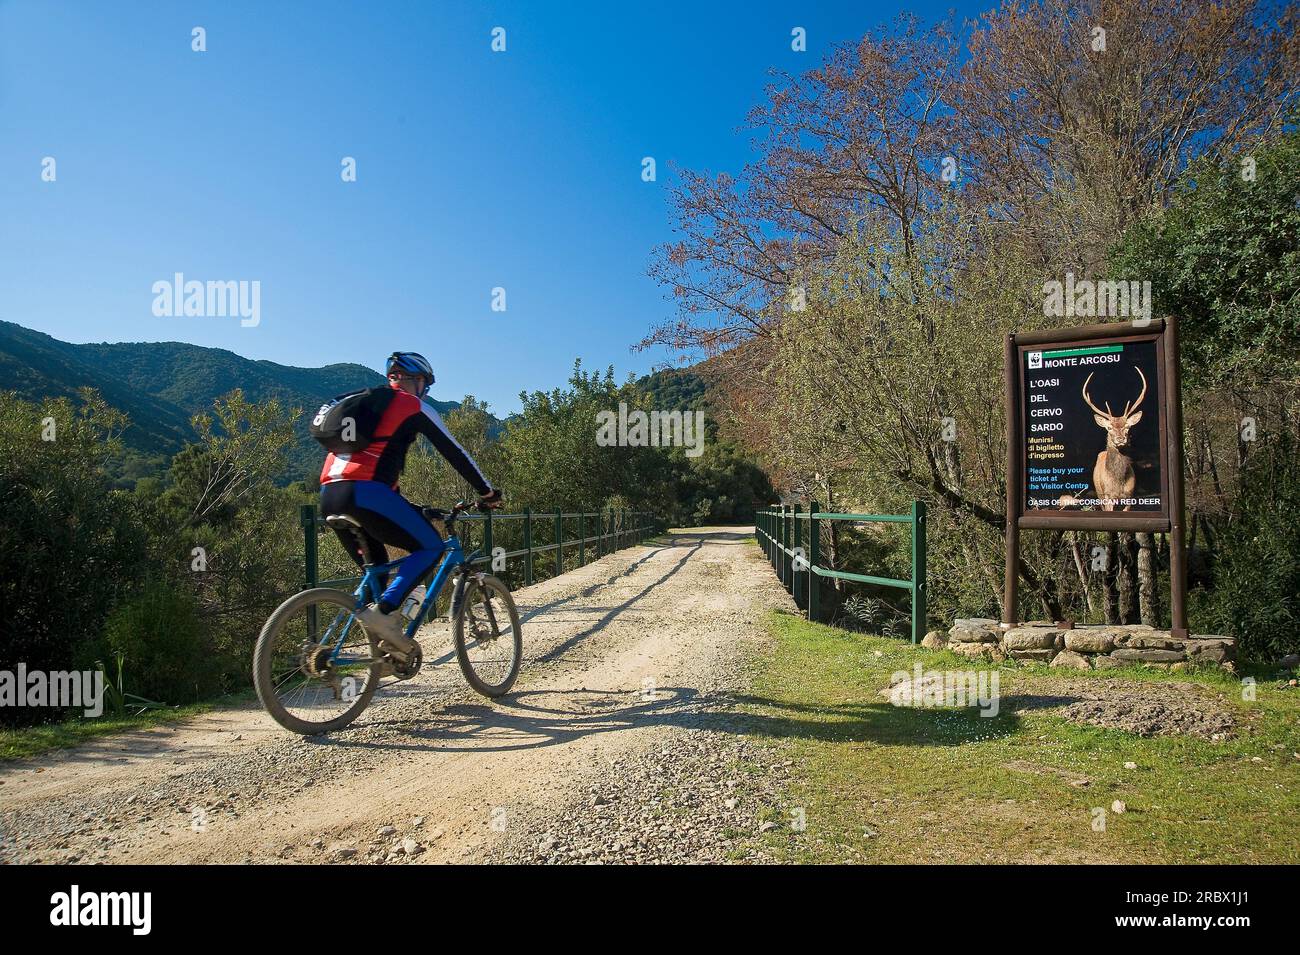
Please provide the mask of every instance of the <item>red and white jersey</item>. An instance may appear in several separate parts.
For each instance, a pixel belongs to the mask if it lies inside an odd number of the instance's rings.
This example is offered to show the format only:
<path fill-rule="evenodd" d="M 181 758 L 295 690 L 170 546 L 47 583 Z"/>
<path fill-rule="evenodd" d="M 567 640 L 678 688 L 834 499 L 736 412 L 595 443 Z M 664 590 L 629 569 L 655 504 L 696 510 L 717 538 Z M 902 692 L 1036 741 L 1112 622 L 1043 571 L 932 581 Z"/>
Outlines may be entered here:
<path fill-rule="evenodd" d="M 391 385 L 396 392 L 375 429 L 372 442 L 362 450 L 345 453 L 330 453 L 326 456 L 320 479 L 322 485 L 337 481 L 360 480 L 378 481 L 396 489 L 411 444 L 419 434 L 425 434 L 442 455 L 479 494 L 486 494 L 492 489 L 475 462 L 451 434 L 436 409 L 419 398 Z"/>

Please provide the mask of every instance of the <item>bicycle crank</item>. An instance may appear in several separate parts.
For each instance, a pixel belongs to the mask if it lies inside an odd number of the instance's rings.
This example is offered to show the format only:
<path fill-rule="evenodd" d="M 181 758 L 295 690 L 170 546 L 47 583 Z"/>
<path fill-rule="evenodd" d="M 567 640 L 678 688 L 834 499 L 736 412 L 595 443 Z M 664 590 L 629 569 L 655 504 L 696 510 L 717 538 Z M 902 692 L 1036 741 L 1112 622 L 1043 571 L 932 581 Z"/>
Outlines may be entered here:
<path fill-rule="evenodd" d="M 422 666 L 422 650 L 417 644 L 413 651 L 404 655 L 394 651 L 384 652 L 382 659 L 381 676 L 394 676 L 402 680 L 410 679 L 418 673 Z"/>

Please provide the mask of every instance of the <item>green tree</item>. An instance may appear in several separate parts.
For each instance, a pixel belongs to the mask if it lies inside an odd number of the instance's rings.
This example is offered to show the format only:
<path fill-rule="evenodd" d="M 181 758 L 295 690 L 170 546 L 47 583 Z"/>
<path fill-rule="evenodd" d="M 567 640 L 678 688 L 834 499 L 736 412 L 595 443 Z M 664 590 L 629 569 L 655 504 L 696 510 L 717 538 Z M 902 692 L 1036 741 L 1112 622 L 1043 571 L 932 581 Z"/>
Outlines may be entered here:
<path fill-rule="evenodd" d="M 508 421 L 501 445 L 510 480 L 506 486 L 512 506 L 542 510 L 593 511 L 602 507 L 612 495 L 619 494 L 635 509 L 665 512 L 673 505 L 672 467 L 667 454 L 661 448 L 598 444 L 598 415 L 606 411 L 618 414 L 621 403 L 630 409 L 648 410 L 644 394 L 630 381 L 616 385 L 611 366 L 603 375 L 585 372 L 577 361 L 566 388 L 520 394 L 523 412 Z"/>
<path fill-rule="evenodd" d="M 311 499 L 300 486 L 280 489 L 273 481 L 283 471 L 292 441 L 294 412 L 284 409 L 276 399 L 250 403 L 238 389 L 214 401 L 212 413 L 195 416 L 194 426 L 199 438 L 177 454 L 166 476 L 166 489 L 155 498 L 147 485 L 137 488 L 136 501 L 151 530 L 151 553 L 155 575 L 195 604 L 201 622 L 203 654 L 195 659 L 191 681 L 197 684 L 214 679 L 224 691 L 245 685 L 252 646 L 261 625 L 274 607 L 302 583 L 302 549 L 297 506 Z M 158 620 L 158 615 L 141 612 L 124 617 L 123 629 L 133 620 Z M 128 685 L 138 670 L 128 658 L 125 669 Z M 123 647 L 132 645 L 121 627 L 116 638 Z M 149 600 L 147 587 L 140 599 Z"/>
<path fill-rule="evenodd" d="M 108 407 L 96 393 L 88 389 L 81 391 L 77 405 L 65 397 L 31 404 L 10 393 L 0 393 L 0 500 L 4 500 L 4 516 L 0 523 L 0 604 L 4 605 L 8 630 L 0 652 L 0 669 L 12 669 L 19 661 L 34 669 L 67 669 L 73 665 L 78 649 L 97 638 L 111 609 L 146 571 L 146 536 L 125 493 L 112 490 L 103 465 L 121 449 L 118 437 L 127 423 L 125 416 Z M 40 710 L 5 708 L 0 719 L 30 721 L 42 717 Z"/>
<path fill-rule="evenodd" d="M 1300 175 L 1300 130 L 1293 130 L 1228 157 L 1202 157 L 1182 176 L 1169 208 L 1157 211 L 1127 231 L 1111 256 L 1111 274 L 1151 280 L 1158 313 L 1179 316 L 1184 375 L 1190 386 L 1212 388 L 1235 382 L 1270 383 L 1295 379 L 1300 371 Z"/>

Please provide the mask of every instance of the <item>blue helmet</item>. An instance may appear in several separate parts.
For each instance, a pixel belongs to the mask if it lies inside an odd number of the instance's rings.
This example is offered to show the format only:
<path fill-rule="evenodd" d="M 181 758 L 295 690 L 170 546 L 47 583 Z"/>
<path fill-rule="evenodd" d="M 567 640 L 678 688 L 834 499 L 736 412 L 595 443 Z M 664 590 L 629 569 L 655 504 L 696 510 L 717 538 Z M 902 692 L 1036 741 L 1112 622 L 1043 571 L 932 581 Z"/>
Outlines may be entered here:
<path fill-rule="evenodd" d="M 410 352 L 395 352 L 388 358 L 387 371 L 391 373 L 392 369 L 396 367 L 413 374 L 418 374 L 424 376 L 428 382 L 421 392 L 423 396 L 435 380 L 431 364 L 420 353 Z"/>

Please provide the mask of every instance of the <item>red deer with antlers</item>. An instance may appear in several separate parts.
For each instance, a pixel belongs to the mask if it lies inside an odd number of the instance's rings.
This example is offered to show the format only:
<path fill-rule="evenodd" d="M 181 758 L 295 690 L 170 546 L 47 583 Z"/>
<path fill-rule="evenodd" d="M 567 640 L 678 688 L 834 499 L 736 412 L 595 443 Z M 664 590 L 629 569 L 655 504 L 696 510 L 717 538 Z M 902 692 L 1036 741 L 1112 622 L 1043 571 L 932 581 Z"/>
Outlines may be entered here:
<path fill-rule="evenodd" d="M 1082 389 L 1083 400 L 1094 413 L 1096 424 L 1105 430 L 1107 435 L 1107 448 L 1098 455 L 1093 474 L 1093 483 L 1097 497 L 1105 511 L 1115 511 L 1115 501 L 1131 498 L 1136 485 L 1136 475 L 1131 458 L 1124 451 L 1129 445 L 1129 430 L 1142 419 L 1143 412 L 1138 409 L 1147 394 L 1147 381 L 1141 369 L 1135 368 L 1142 382 L 1142 390 L 1136 400 L 1126 404 L 1123 412 L 1118 415 L 1112 414 L 1107 401 L 1104 412 L 1093 403 L 1087 392 L 1092 373 L 1085 380 Z M 1122 510 L 1129 510 L 1131 505 L 1124 505 Z"/>

